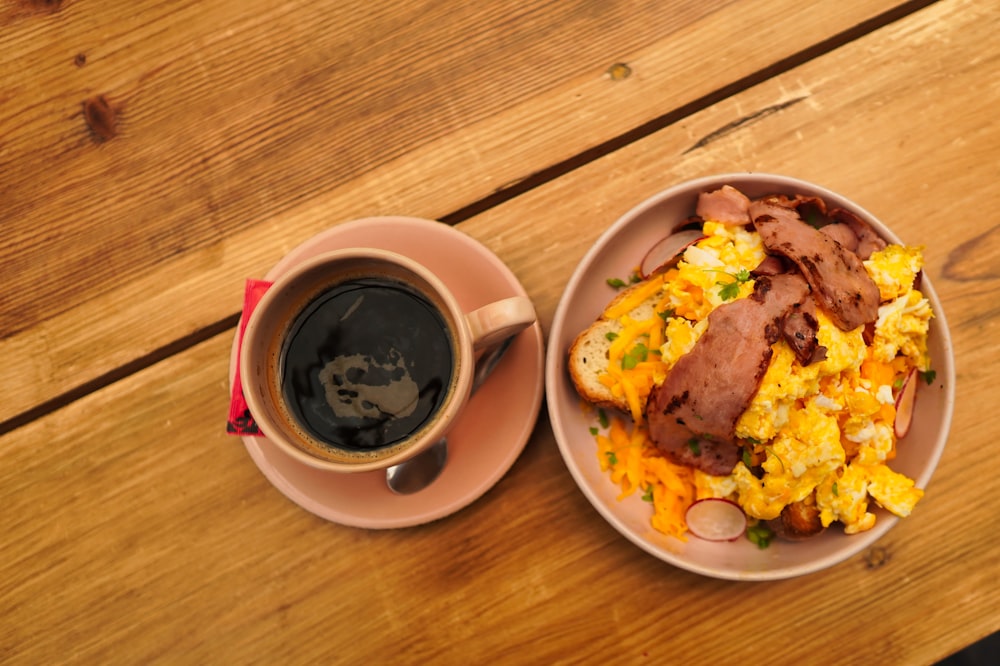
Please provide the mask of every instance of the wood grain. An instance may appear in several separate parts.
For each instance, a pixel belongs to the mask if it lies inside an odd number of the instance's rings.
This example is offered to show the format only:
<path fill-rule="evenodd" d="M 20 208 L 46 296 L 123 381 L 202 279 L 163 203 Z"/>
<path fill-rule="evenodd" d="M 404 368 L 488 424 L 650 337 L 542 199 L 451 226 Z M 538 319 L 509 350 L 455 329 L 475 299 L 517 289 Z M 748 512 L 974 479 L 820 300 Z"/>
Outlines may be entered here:
<path fill-rule="evenodd" d="M 797 2 L 699 1 L 529 2 L 516 5 L 449 2 L 232 3 L 134 2 L 125 17 L 118 6 L 81 0 L 77 2 L 10 2 L 0 7 L 0 199 L 3 203 L 4 242 L 0 248 L 0 352 L 7 361 L 0 373 L 0 423 L 146 357 L 162 357 L 170 344 L 214 325 L 238 310 L 241 279 L 262 273 L 293 245 L 342 220 L 387 213 L 440 218 L 664 115 L 673 114 L 764 71 L 911 2 L 858 0 L 807 6 Z"/>
<path fill-rule="evenodd" d="M 790 581 L 741 585 L 704 578 L 671 567 L 637 550 L 602 520 L 572 483 L 544 416 L 522 456 L 500 483 L 478 502 L 445 520 L 406 530 L 366 531 L 326 523 L 291 504 L 260 475 L 238 441 L 224 436 L 229 330 L 1 437 L 0 660 L 12 663 L 84 662 L 585 663 L 757 663 L 763 657 L 784 663 L 931 663 L 1000 627 L 996 610 L 998 563 L 992 541 L 981 536 L 1000 509 L 1000 483 L 989 471 L 999 426 L 977 407 L 1000 369 L 997 346 L 983 343 L 995 329 L 996 220 L 987 213 L 1000 205 L 995 182 L 1000 133 L 993 120 L 1000 95 L 996 8 L 969 0 L 946 0 L 709 108 L 458 226 L 491 247 L 521 278 L 548 326 L 563 286 L 578 260 L 600 232 L 635 203 L 680 178 L 736 169 L 770 170 L 803 177 L 843 192 L 877 214 L 910 243 L 925 244 L 929 273 L 944 303 L 956 346 L 959 387 L 952 437 L 924 501 L 874 548 L 826 571 Z M 263 222 L 231 239 L 263 268 L 280 250 Z M 191 275 L 187 291 L 193 294 L 197 275 L 212 275 L 217 262 L 239 262 L 218 249 L 186 252 L 173 261 Z M 322 199 L 280 219 L 296 220 L 283 244 L 322 219 L 331 199 Z M 170 305 L 182 297 L 167 287 L 155 302 Z M 215 286 L 210 310 L 232 298 Z M 120 302 L 108 325 L 132 314 Z M 83 311 L 100 312 L 95 296 Z M 122 360 L 109 348 L 104 362 Z"/>

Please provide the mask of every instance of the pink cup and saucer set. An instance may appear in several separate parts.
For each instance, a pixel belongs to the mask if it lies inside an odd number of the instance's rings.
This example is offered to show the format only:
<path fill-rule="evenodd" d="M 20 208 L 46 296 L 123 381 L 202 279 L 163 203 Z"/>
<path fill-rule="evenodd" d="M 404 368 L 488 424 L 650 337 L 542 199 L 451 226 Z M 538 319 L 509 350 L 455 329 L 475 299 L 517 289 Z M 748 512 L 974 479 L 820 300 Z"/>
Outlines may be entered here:
<path fill-rule="evenodd" d="M 254 427 L 245 413 L 241 415 L 240 347 L 246 321 L 241 321 L 231 352 L 230 383 L 234 398 L 228 429 L 239 435 L 248 453 L 263 475 L 287 498 L 317 516 L 342 525 L 372 529 L 403 528 L 441 519 L 471 504 L 495 485 L 511 467 L 530 438 L 541 407 L 544 385 L 544 340 L 538 320 L 518 332 L 488 380 L 470 397 L 448 431 L 448 459 L 438 478 L 420 491 L 404 495 L 393 493 L 386 484 L 386 469 L 345 473 L 319 468 L 292 455 Z M 440 222 L 408 217 L 373 217 L 342 223 L 307 240 L 284 257 L 259 281 L 248 281 L 248 304 L 267 289 L 269 284 L 322 255 L 350 248 L 372 248 L 402 255 L 426 267 L 442 282 L 464 311 L 469 312 L 503 299 L 528 295 L 510 269 L 485 246 L 459 230 Z"/>

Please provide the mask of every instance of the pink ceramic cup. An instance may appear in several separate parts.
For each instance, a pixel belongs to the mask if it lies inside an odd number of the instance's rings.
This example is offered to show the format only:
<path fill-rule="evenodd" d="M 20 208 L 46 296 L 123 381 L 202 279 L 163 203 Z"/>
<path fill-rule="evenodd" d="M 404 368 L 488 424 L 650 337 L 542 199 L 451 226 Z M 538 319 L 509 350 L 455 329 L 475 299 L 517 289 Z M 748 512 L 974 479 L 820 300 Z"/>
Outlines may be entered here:
<path fill-rule="evenodd" d="M 287 454 L 315 468 L 338 472 L 361 472 L 388 468 L 416 455 L 447 434 L 469 398 L 476 356 L 484 349 L 530 326 L 537 318 L 530 299 L 520 296 L 500 300 L 466 313 L 448 288 L 428 268 L 400 254 L 374 248 L 351 248 L 319 255 L 284 274 L 268 289 L 247 322 L 240 355 L 240 370 L 247 404 L 262 433 Z"/>

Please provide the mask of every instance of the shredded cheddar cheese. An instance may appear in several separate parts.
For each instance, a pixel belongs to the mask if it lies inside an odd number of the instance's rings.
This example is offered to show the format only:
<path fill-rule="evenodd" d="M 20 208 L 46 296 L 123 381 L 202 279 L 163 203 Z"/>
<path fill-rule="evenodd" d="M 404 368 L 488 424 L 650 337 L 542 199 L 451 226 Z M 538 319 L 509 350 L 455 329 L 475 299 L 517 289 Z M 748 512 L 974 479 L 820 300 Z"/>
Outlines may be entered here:
<path fill-rule="evenodd" d="M 643 492 L 645 499 L 652 501 L 653 508 L 652 525 L 658 531 L 684 540 L 687 528 L 684 516 L 688 506 L 695 501 L 694 470 L 674 464 L 663 458 L 648 438 L 645 428 L 641 425 L 629 427 L 622 418 L 612 418 L 607 433 L 597 435 L 598 454 L 602 470 L 610 473 L 612 481 L 620 487 L 619 501 L 638 492 Z"/>
<path fill-rule="evenodd" d="M 607 318 L 618 318 L 630 312 L 636 308 L 649 298 L 659 292 L 662 288 L 664 282 L 663 275 L 652 278 L 641 284 L 620 301 L 611 305 L 606 312 Z"/>

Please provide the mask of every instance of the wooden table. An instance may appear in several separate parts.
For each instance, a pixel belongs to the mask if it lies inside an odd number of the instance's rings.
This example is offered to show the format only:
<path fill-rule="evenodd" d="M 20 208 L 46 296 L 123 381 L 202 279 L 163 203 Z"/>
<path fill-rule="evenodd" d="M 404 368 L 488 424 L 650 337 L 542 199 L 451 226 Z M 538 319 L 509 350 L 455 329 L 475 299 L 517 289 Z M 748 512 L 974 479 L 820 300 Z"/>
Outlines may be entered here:
<path fill-rule="evenodd" d="M 588 2 L 242 2 L 13 0 L 0 4 L 0 272 L 0 663 L 932 663 L 1000 628 L 1000 566 L 992 530 L 1000 508 L 1000 478 L 993 471 L 1000 421 L 991 414 L 992 381 L 1000 374 L 998 288 L 1000 177 L 1000 6 L 997 2 L 864 0 L 819 3 L 695 0 Z M 532 296 L 546 330 L 569 274 L 595 238 L 634 203 L 685 178 L 743 169 L 795 175 L 844 193 L 886 221 L 909 243 L 926 246 L 927 269 L 945 306 L 957 353 L 958 399 L 949 445 L 918 509 L 870 550 L 823 572 L 787 581 L 749 584 L 708 579 L 672 567 L 638 550 L 601 519 L 571 480 L 543 412 L 517 464 L 482 499 L 439 522 L 400 530 L 361 530 L 322 520 L 286 500 L 257 469 L 238 440 L 225 435 L 229 357 L 245 277 L 260 277 L 290 249 L 316 233 L 353 218 L 392 213 L 443 220 L 484 243 L 510 267 Z"/>

